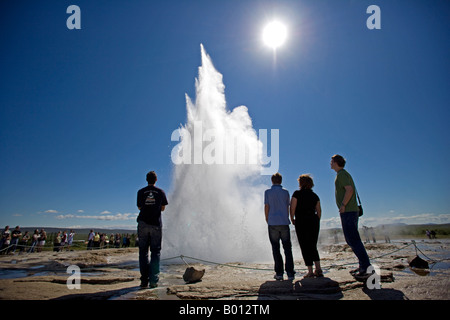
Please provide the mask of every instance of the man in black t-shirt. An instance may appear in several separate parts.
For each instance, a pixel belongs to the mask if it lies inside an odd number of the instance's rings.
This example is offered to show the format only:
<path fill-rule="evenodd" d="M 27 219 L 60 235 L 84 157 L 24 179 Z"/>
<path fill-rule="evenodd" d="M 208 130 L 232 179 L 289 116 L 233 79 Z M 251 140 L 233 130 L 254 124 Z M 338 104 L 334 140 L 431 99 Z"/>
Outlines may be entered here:
<path fill-rule="evenodd" d="M 19 241 L 19 237 L 23 236 L 19 226 L 15 226 L 17 227 L 12 231 L 11 235 L 12 235 L 11 241 L 10 245 L 11 244 L 10 250 L 7 252 L 13 252 L 14 254 L 17 247 Z"/>
<path fill-rule="evenodd" d="M 137 206 L 140 211 L 137 219 L 138 225 L 139 251 L 139 262 L 141 277 L 141 287 L 145 288 L 150 284 L 151 289 L 157 287 L 159 276 L 160 255 L 162 238 L 162 230 L 161 213 L 165 208 L 168 203 L 165 193 L 162 189 L 155 187 L 157 176 L 154 171 L 150 171 L 147 175 L 148 186 L 139 190 L 137 194 Z M 151 253 L 150 262 L 149 259 L 149 248 Z"/>

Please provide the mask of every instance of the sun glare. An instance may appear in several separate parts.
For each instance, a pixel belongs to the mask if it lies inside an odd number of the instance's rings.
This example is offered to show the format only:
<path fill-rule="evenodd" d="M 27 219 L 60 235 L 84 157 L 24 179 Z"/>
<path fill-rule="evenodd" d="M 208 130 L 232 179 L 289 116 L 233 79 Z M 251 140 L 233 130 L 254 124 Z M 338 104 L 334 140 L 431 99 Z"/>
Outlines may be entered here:
<path fill-rule="evenodd" d="M 267 25 L 266 26 L 263 31 L 263 40 L 266 45 L 275 49 L 280 46 L 284 43 L 287 37 L 287 29 L 285 25 L 277 21 L 273 21 Z"/>

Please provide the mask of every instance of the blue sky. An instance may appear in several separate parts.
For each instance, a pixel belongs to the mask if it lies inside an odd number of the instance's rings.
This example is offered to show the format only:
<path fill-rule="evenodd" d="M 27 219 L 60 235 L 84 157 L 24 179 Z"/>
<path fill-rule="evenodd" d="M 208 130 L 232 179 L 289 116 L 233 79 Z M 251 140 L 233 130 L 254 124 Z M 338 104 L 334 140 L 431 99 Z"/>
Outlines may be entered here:
<path fill-rule="evenodd" d="M 204 45 L 218 70 L 223 74 L 228 108 L 247 105 L 255 129 L 280 129 L 280 171 L 284 178 L 283 185 L 292 193 L 297 187 L 297 177 L 302 173 L 311 173 L 315 180 L 315 190 L 321 199 L 323 211 L 323 227 L 338 226 L 338 215 L 334 200 L 334 172 L 329 167 L 330 156 L 339 152 L 348 159 L 347 169 L 354 176 L 365 210 L 363 223 L 371 225 L 396 222 L 413 223 L 450 223 L 449 119 L 450 83 L 450 3 L 446 1 L 348 1 L 344 0 L 296 1 L 81 1 L 31 1 L 8 0 L 0 4 L 0 225 L 79 227 L 136 227 L 136 191 L 145 185 L 145 173 L 150 170 L 158 171 L 158 185 L 169 193 L 172 187 L 171 149 L 177 144 L 170 140 L 172 131 L 186 122 L 185 93 L 195 98 L 194 82 L 200 63 L 200 43 Z M 288 39 L 276 54 L 261 41 L 262 28 L 274 18 L 288 26 Z M 66 8 L 74 3 L 81 8 L 81 30 L 68 30 Z M 368 30 L 366 8 L 374 3 L 381 8 L 381 30 Z"/>

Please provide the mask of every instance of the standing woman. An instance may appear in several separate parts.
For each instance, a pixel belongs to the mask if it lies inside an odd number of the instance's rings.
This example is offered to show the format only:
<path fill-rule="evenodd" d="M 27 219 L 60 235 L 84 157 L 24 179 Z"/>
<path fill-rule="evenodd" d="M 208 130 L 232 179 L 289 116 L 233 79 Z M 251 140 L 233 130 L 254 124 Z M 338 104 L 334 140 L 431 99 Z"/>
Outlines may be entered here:
<path fill-rule="evenodd" d="M 308 272 L 304 277 L 322 277 L 323 273 L 320 264 L 320 258 L 317 248 L 317 244 L 320 226 L 321 211 L 320 200 L 318 196 L 312 191 L 314 184 L 311 176 L 307 174 L 303 174 L 298 178 L 300 190 L 295 191 L 292 196 L 290 208 L 290 213 L 291 219 L 294 223 L 297 236 L 305 263 L 308 268 Z M 313 273 L 313 262 L 315 266 L 315 270 Z"/>

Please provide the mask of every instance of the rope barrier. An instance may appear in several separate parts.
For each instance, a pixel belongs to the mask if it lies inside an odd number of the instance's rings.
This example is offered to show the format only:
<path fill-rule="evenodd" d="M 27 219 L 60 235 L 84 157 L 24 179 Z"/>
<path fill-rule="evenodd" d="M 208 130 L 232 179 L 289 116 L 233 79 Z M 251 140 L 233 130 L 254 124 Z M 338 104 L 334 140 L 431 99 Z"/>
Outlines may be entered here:
<path fill-rule="evenodd" d="M 190 267 L 189 263 L 184 258 L 205 263 L 226 267 L 243 269 L 261 271 L 273 271 L 272 269 L 262 268 L 258 268 L 235 265 L 227 263 L 221 263 L 198 258 L 182 255 L 161 259 L 161 261 L 167 261 L 177 259 L 181 259 L 186 265 Z M 432 263 L 435 263 L 443 261 L 450 260 L 450 258 L 446 258 L 438 260 L 432 259 L 423 253 L 417 245 L 415 241 L 411 239 L 411 243 L 409 243 L 404 246 L 390 252 L 369 259 L 376 260 L 386 256 L 402 250 L 410 246 L 414 245 L 416 252 L 416 256 L 418 251 L 427 259 Z M 65 248 L 67 248 L 66 245 L 59 247 L 41 246 L 40 248 L 38 245 L 30 246 L 18 244 L 14 245 L 10 245 L 0 250 L 0 253 L 10 249 L 10 248 L 15 247 L 31 248 L 33 247 L 37 249 L 52 249 L 57 248 L 62 250 Z M 333 264 L 326 266 L 322 266 L 322 269 L 328 269 L 350 265 L 354 265 L 358 262 L 350 262 L 352 263 L 337 264 Z M 94 251 L 100 249 L 104 250 L 113 249 L 126 249 L 130 247 L 124 247 L 120 248 L 107 246 L 102 246 L 100 247 L 95 247 L 87 248 L 88 250 L 92 250 Z M 85 247 L 85 244 L 76 244 L 74 243 L 70 246 L 75 247 Z M 307 270 L 307 268 L 300 268 L 299 270 Z M 28 254 L 32 252 L 27 251 Z"/>
<path fill-rule="evenodd" d="M 130 248 L 130 246 L 126 247 L 117 247 L 109 245 L 105 245 L 98 247 L 88 247 L 87 248 L 86 243 L 80 244 L 82 243 L 73 243 L 69 245 L 66 242 L 66 244 L 58 246 L 50 245 L 44 245 L 42 246 L 38 244 L 33 245 L 11 244 L 4 248 L 0 250 L 0 253 L 4 252 L 13 247 L 18 248 L 33 248 L 37 249 L 50 251 L 51 250 L 57 249 L 61 251 L 64 249 L 73 248 L 73 247 L 86 249 L 91 250 L 96 250 L 100 249 L 104 250 L 111 249 L 125 249 Z M 26 251 L 26 253 L 31 253 L 27 251 Z"/>
<path fill-rule="evenodd" d="M 216 262 L 187 256 L 181 255 L 180 256 L 170 257 L 172 258 L 161 259 L 161 261 L 165 261 L 172 260 L 179 258 L 187 265 L 190 266 L 185 260 L 184 258 L 210 264 L 227 267 L 243 269 L 261 271 L 273 271 L 273 269 L 268 269 L 248 267 Z M 436 262 L 447 260 L 450 260 L 450 258 L 446 258 L 438 261 L 432 259 L 426 256 L 417 246 L 416 242 L 412 239 L 411 243 L 407 244 L 404 246 L 387 253 L 380 255 L 376 257 L 370 258 L 372 260 L 376 260 L 388 255 L 390 255 L 394 253 L 402 250 L 410 246 L 414 245 L 416 249 L 416 253 L 418 249 L 428 260 Z M 322 266 L 322 269 L 329 269 L 343 266 L 359 264 L 356 262 L 350 262 L 352 263 L 338 264 L 332 264 L 328 266 Z M 307 268 L 300 268 L 299 270 L 307 270 Z"/>

